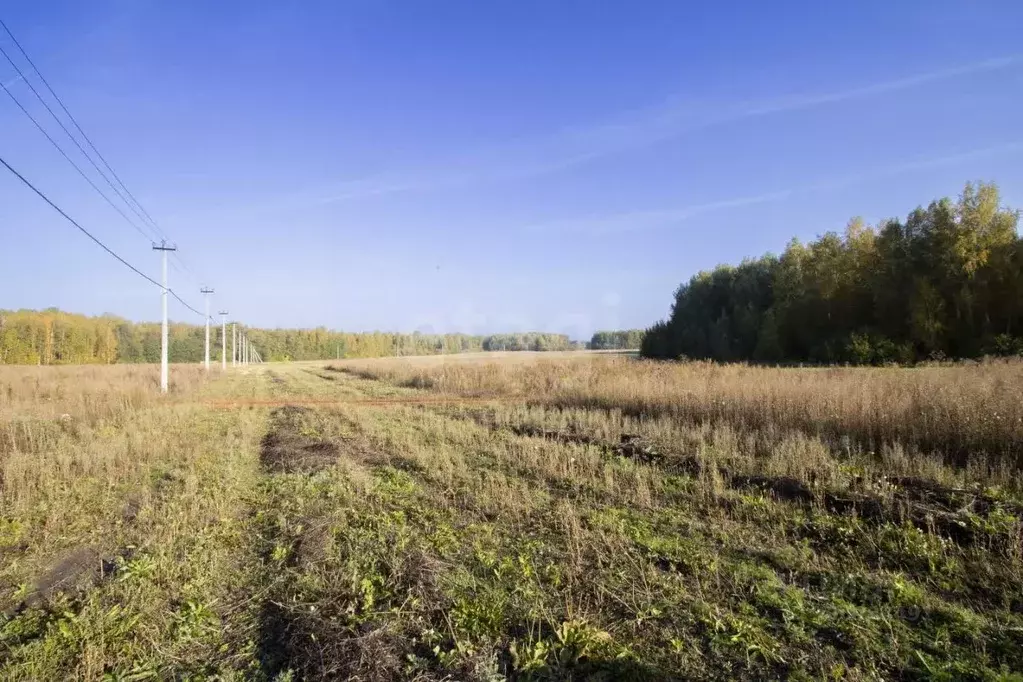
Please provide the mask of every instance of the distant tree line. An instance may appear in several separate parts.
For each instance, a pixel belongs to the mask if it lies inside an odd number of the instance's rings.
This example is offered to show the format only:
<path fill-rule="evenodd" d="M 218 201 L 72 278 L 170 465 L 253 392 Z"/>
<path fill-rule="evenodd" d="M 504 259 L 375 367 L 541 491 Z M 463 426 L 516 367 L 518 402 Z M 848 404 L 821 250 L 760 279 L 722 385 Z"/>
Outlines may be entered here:
<path fill-rule="evenodd" d="M 929 358 L 972 358 L 988 354 L 1023 354 L 1023 242 L 1017 233 L 1020 213 L 1002 206 L 996 185 L 968 183 L 957 201 L 945 198 L 913 211 L 904 221 L 890 219 L 873 228 L 854 218 L 841 236 L 830 231 L 807 245 L 793 239 L 779 258 L 773 255 L 700 273 L 677 289 L 669 318 L 650 327 L 643 340 L 642 355 L 655 358 L 688 358 L 734 361 L 880 364 L 890 362 L 910 363 Z"/>
<path fill-rule="evenodd" d="M 119 359 L 118 332 L 114 319 L 109 317 L 92 318 L 64 313 L 53 308 L 42 311 L 21 311 L 13 312 L 0 310 L 0 364 L 64 364 L 113 363 Z M 159 338 L 157 338 L 156 358 L 159 358 Z"/>
<path fill-rule="evenodd" d="M 572 342 L 567 335 L 537 332 L 528 332 L 526 333 L 502 334 L 492 335 L 484 338 L 482 344 L 483 351 L 558 351 L 575 349 L 579 346 Z"/>
<path fill-rule="evenodd" d="M 639 349 L 646 331 L 638 329 L 633 330 L 597 331 L 593 335 L 589 344 L 589 348 L 595 350 L 608 350 Z"/>
<path fill-rule="evenodd" d="M 92 317 L 52 309 L 42 310 L 0 311 L 0 364 L 73 364 L 154 363 L 160 361 L 161 329 L 160 323 L 136 323 L 111 315 Z M 562 350 L 576 347 L 567 336 L 541 333 L 503 334 L 488 336 L 457 334 L 402 334 L 379 332 L 357 333 L 320 329 L 246 329 L 247 335 L 267 361 L 309 360 L 457 353 L 491 350 Z M 172 362 L 199 362 L 203 359 L 205 327 L 201 325 L 170 323 L 168 358 Z M 220 324 L 211 327 L 211 358 L 219 362 L 221 355 Z M 231 354 L 231 327 L 228 323 L 227 354 Z"/>

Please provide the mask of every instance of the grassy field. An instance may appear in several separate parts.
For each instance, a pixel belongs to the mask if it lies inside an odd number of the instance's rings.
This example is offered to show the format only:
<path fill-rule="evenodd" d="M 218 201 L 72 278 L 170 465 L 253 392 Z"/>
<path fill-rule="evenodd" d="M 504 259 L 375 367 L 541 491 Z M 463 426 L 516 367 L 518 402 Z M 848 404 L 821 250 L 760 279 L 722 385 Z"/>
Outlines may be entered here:
<path fill-rule="evenodd" d="M 206 379 L 197 367 L 174 367 L 171 395 L 159 397 L 155 367 L 0 368 L 0 679 L 514 680 L 825 679 L 1023 680 L 1023 363 L 1000 363 L 897 369 L 789 369 L 648 363 L 610 354 L 522 354 L 250 366 Z"/>

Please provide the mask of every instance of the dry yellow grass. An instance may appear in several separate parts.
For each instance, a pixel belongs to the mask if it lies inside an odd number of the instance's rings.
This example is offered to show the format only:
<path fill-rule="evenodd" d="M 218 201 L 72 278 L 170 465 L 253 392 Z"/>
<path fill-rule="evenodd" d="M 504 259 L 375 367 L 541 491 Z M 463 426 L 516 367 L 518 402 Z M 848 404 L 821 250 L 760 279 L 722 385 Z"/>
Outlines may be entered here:
<path fill-rule="evenodd" d="M 939 365 L 916 368 L 776 368 L 705 363 L 660 363 L 608 355 L 566 354 L 553 359 L 530 357 L 514 361 L 492 361 L 485 357 L 359 360 L 338 364 L 362 375 L 402 385 L 461 395 L 516 395 L 530 401 L 556 406 L 618 410 L 637 417 L 663 416 L 693 422 L 727 423 L 740 430 L 800 430 L 838 442 L 849 439 L 871 450 L 895 444 L 940 454 L 961 463 L 977 457 L 993 467 L 1018 466 L 1023 453 L 1023 362 L 1003 361 L 964 365 Z"/>
<path fill-rule="evenodd" d="M 159 366 L 153 365 L 0 366 L 0 423 L 22 418 L 54 419 L 66 414 L 78 419 L 92 420 L 139 407 L 159 397 Z M 175 365 L 170 375 L 170 390 L 172 394 L 187 394 L 203 382 L 203 369 L 195 365 Z"/>
<path fill-rule="evenodd" d="M 156 657 L 171 662 L 200 654 L 191 638 L 175 635 L 182 625 L 179 611 L 200 593 L 205 601 L 230 588 L 236 555 L 230 541 L 257 468 L 251 457 L 263 427 L 260 413 L 213 414 L 199 405 L 181 404 L 178 398 L 198 395 L 209 386 L 200 367 L 183 365 L 171 367 L 171 397 L 160 395 L 158 366 L 0 367 L 0 564 L 0 679 L 124 679 L 111 669 L 130 670 Z"/>
<path fill-rule="evenodd" d="M 148 460 L 138 452 L 154 449 L 158 444 L 142 425 L 150 421 L 147 410 L 162 399 L 159 389 L 159 367 L 150 365 L 124 365 L 120 366 L 84 366 L 0 367 L 0 470 L 4 501 L 9 505 L 23 504 L 43 494 L 44 489 L 68 488 L 77 478 L 98 475 L 108 480 L 118 480 L 120 470 L 135 470 L 140 461 Z M 182 395 L 194 393 L 204 380 L 202 369 L 191 365 L 173 367 L 171 393 Z M 117 447 L 97 447 L 97 441 L 114 432 L 137 435 L 133 444 L 122 443 Z"/>
<path fill-rule="evenodd" d="M 159 396 L 156 367 L 0 368 L 0 679 L 470 679 L 711 679 L 820 678 L 841 670 L 843 679 L 918 678 L 936 670 L 955 678 L 986 679 L 1020 664 L 1023 532 L 1014 426 L 1020 364 L 927 367 L 919 370 L 800 370 L 649 363 L 610 354 L 517 354 L 340 362 L 251 366 L 206 380 L 199 367 L 172 369 L 173 396 Z M 957 453 L 970 441 L 996 443 L 985 458 L 972 449 L 966 468 L 920 448 L 947 436 L 935 449 Z"/>

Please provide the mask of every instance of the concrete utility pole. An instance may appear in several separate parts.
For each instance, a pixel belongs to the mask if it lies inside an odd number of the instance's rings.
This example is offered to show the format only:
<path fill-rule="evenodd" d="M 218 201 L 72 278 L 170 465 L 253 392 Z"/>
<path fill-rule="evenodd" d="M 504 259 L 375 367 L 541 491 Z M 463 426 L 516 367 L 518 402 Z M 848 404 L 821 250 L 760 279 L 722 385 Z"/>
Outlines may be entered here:
<path fill-rule="evenodd" d="M 168 252 L 177 250 L 175 246 L 168 246 L 164 240 L 159 246 L 153 245 L 153 250 L 162 251 L 162 320 L 161 353 L 161 393 L 168 393 L 169 374 L 168 367 L 168 339 L 169 335 L 168 324 L 168 293 L 167 256 Z"/>
<path fill-rule="evenodd" d="M 232 367 L 235 367 L 237 364 L 237 344 L 238 338 L 237 331 L 237 327 L 236 323 L 232 323 Z"/>
<path fill-rule="evenodd" d="M 226 361 L 226 316 L 229 314 L 228 311 L 218 311 L 222 319 L 222 331 L 221 335 L 222 343 L 222 371 L 226 371 L 227 366 Z"/>
<path fill-rule="evenodd" d="M 205 326 L 205 370 L 208 374 L 210 370 L 210 308 L 209 295 L 215 293 L 212 288 L 203 287 L 200 291 L 204 296 L 205 302 L 206 325 Z"/>

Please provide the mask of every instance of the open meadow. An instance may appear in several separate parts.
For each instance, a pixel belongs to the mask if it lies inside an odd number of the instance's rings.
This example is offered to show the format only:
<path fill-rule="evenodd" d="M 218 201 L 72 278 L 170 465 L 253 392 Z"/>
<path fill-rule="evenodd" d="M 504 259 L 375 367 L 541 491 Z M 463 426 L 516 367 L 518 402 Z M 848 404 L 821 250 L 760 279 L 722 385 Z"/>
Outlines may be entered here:
<path fill-rule="evenodd" d="M 173 366 L 170 395 L 158 394 L 158 368 L 147 365 L 0 368 L 0 679 L 512 680 L 832 679 L 1021 680 L 1023 667 L 1023 363 L 1006 361 L 899 368 L 788 369 L 702 363 L 662 363 L 598 353 L 493 354 L 253 365 L 205 376 L 198 366 Z"/>

